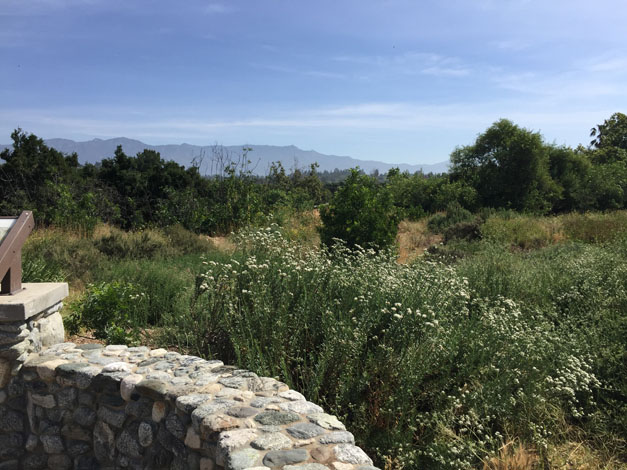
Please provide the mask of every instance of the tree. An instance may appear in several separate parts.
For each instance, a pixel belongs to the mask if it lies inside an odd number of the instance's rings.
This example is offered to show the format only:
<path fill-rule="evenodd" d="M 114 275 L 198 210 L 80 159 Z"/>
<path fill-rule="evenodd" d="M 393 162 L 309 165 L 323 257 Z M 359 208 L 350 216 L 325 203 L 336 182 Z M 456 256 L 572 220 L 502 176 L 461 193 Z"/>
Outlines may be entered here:
<path fill-rule="evenodd" d="M 508 120 L 503 119 L 496 122 L 482 134 L 478 136 L 474 144 L 456 149 L 451 155 L 451 177 L 453 181 L 462 181 L 474 187 L 483 205 L 489 207 L 545 212 L 550 209 L 559 192 L 558 187 L 551 178 L 549 172 L 549 146 L 545 145 L 540 134 L 520 127 Z"/>
<path fill-rule="evenodd" d="M 553 211 L 560 212 L 585 209 L 589 209 L 594 204 L 591 200 L 592 196 L 588 190 L 586 182 L 590 179 L 591 163 L 586 150 L 580 147 L 576 150 L 566 147 L 552 147 L 549 152 L 549 169 L 551 177 L 559 186 L 559 193 L 558 198 L 554 201 Z"/>
<path fill-rule="evenodd" d="M 609 119 L 605 120 L 603 124 L 600 124 L 591 129 L 590 137 L 594 137 L 590 144 L 593 148 L 601 149 L 610 147 L 614 147 L 627 150 L 627 115 L 617 112 L 612 115 Z"/>
<path fill-rule="evenodd" d="M 113 188 L 116 194 L 115 203 L 120 209 L 122 226 L 127 229 L 133 229 L 141 227 L 147 224 L 160 224 L 161 211 L 165 200 L 171 199 L 172 190 L 176 192 L 187 189 L 193 191 L 204 183 L 195 166 L 187 169 L 172 161 L 164 161 L 157 151 L 145 149 L 134 157 L 130 157 L 125 154 L 121 146 L 118 146 L 113 158 L 102 160 L 100 169 L 96 171 L 97 178 L 105 185 Z"/>
<path fill-rule="evenodd" d="M 608 119 L 591 130 L 590 136 L 595 138 L 590 143 L 590 156 L 594 164 L 610 164 L 618 162 L 627 162 L 627 115 L 620 113 L 615 113 Z"/>
<path fill-rule="evenodd" d="M 361 173 L 358 168 L 351 170 L 350 174 L 335 193 L 330 203 L 320 207 L 320 214 L 323 225 L 320 230 L 322 242 L 329 247 L 335 243 L 334 239 L 338 238 L 344 240 L 351 249 L 357 246 L 383 248 L 390 245 L 394 242 L 398 227 L 398 217 L 389 191 L 383 186 L 377 183 L 374 178 Z"/>
<path fill-rule="evenodd" d="M 60 194 L 56 187 L 67 184 L 73 191 L 72 195 L 68 193 L 67 198 L 80 197 L 81 191 L 77 186 L 78 172 L 78 160 L 76 154 L 66 156 L 60 152 L 45 145 L 43 140 L 32 134 L 27 134 L 20 129 L 16 129 L 11 135 L 13 142 L 12 149 L 6 149 L 1 152 L 0 158 L 6 162 L 0 166 L 0 212 L 6 214 L 16 214 L 23 210 L 29 209 L 35 211 L 36 221 L 44 223 L 51 223 L 47 208 L 54 207 Z"/>

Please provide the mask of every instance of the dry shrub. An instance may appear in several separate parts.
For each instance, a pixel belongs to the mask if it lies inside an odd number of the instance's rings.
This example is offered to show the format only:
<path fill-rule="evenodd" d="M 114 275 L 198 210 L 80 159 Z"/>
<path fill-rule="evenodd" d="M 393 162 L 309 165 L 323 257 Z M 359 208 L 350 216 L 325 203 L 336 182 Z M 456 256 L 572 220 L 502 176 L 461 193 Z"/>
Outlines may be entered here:
<path fill-rule="evenodd" d="M 398 262 L 402 264 L 410 261 L 421 255 L 431 246 L 439 244 L 442 240 L 442 235 L 432 233 L 427 226 L 427 219 L 423 219 L 416 221 L 404 220 L 400 222 L 397 237 L 397 243 L 399 247 L 399 255 Z"/>
<path fill-rule="evenodd" d="M 320 218 L 320 214 L 318 209 L 314 209 L 309 211 L 293 212 L 286 216 L 281 225 L 284 236 L 289 240 L 295 241 L 305 246 L 315 248 L 319 247 L 320 243 L 320 236 L 319 229 L 322 224 Z"/>
<path fill-rule="evenodd" d="M 229 237 L 223 236 L 217 236 L 213 237 L 209 236 L 205 236 L 206 240 L 218 251 L 229 254 L 233 254 L 236 248 L 234 244 Z"/>
<path fill-rule="evenodd" d="M 509 441 L 499 449 L 499 455 L 483 461 L 483 470 L 532 470 L 537 468 L 538 459 L 534 451 L 527 450 L 523 445 L 515 445 L 515 441 Z"/>
<path fill-rule="evenodd" d="M 206 237 L 198 234 L 186 229 L 182 226 L 177 224 L 163 228 L 163 231 L 168 240 L 170 247 L 175 249 L 178 254 L 186 254 L 205 253 L 214 248 L 214 244 L 209 241 Z"/>
<path fill-rule="evenodd" d="M 607 455 L 594 450 L 583 442 L 566 442 L 558 446 L 550 447 L 548 458 L 551 464 L 551 469 L 560 470 L 623 470 L 627 469 L 627 463 L 613 455 Z"/>
<path fill-rule="evenodd" d="M 148 229 L 136 232 L 126 232 L 116 228 L 111 228 L 110 234 L 95 240 L 95 244 L 99 251 L 111 258 L 118 259 L 135 259 L 152 258 L 156 256 L 170 255 L 170 247 L 168 238 L 161 231 L 153 229 Z"/>

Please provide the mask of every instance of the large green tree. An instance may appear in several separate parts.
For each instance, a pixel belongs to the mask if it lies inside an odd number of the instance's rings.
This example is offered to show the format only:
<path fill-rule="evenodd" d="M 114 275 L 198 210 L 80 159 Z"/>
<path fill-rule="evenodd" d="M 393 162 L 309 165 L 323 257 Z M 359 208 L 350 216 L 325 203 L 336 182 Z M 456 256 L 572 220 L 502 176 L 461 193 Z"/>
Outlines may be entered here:
<path fill-rule="evenodd" d="M 13 141 L 12 148 L 7 148 L 0 153 L 0 158 L 6 163 L 0 164 L 0 214 L 7 215 L 16 214 L 23 210 L 34 210 L 37 221 L 45 223 L 53 222 L 50 209 L 56 207 L 59 198 L 63 195 L 66 199 L 80 196 L 81 191 L 78 179 L 78 162 L 76 154 L 66 155 L 46 145 L 43 140 L 32 134 L 28 134 L 17 128 L 11 135 Z"/>
<path fill-rule="evenodd" d="M 591 137 L 595 138 L 591 142 L 591 146 L 598 148 L 616 147 L 627 151 L 627 115 L 618 112 L 613 114 L 610 118 L 606 120 L 602 123 L 591 129 Z"/>
<path fill-rule="evenodd" d="M 595 138 L 591 142 L 587 154 L 593 164 L 587 182 L 587 208 L 596 209 L 617 209 L 627 207 L 627 115 L 616 112 L 602 123 L 591 129 L 591 137 Z"/>
<path fill-rule="evenodd" d="M 463 181 L 475 188 L 483 206 L 545 212 L 549 210 L 559 193 L 559 188 L 551 178 L 549 172 L 549 146 L 544 143 L 541 134 L 519 127 L 509 120 L 503 119 L 496 122 L 482 134 L 478 136 L 474 144 L 456 149 L 451 155 L 451 177 L 453 181 Z"/>
<path fill-rule="evenodd" d="M 158 152 L 147 149 L 139 153 L 134 157 L 127 156 L 119 145 L 112 159 L 102 159 L 101 166 L 96 173 L 100 182 L 114 190 L 115 203 L 120 209 L 122 225 L 126 228 L 137 228 L 147 224 L 159 225 L 165 200 L 171 197 L 173 192 L 194 191 L 203 183 L 196 167 L 186 168 L 172 161 L 164 161 Z"/>
<path fill-rule="evenodd" d="M 594 138 L 590 143 L 591 155 L 592 160 L 597 164 L 610 164 L 620 162 L 627 162 L 627 115 L 617 112 L 602 123 L 591 129 L 590 135 Z"/>

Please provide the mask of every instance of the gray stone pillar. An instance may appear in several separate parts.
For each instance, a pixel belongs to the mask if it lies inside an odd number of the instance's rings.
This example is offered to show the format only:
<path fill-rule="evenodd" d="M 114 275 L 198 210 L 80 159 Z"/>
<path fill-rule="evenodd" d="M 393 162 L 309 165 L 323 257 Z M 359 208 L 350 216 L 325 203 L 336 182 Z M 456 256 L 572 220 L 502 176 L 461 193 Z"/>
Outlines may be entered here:
<path fill-rule="evenodd" d="M 12 377 L 18 374 L 24 362 L 30 353 L 39 352 L 42 348 L 64 341 L 64 335 L 63 322 L 59 311 L 62 306 L 62 301 L 68 294 L 68 283 L 23 283 L 23 290 L 13 295 L 6 295 L 0 296 L 0 396 Z"/>

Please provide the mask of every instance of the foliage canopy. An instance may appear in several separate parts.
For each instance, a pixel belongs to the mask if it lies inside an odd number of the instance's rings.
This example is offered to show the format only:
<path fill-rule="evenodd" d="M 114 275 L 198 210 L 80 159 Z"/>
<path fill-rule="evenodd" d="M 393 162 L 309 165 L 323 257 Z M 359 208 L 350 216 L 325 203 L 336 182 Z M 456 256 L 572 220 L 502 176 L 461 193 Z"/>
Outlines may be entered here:
<path fill-rule="evenodd" d="M 360 173 L 358 169 L 353 169 L 348 177 L 334 195 L 330 204 L 320 207 L 320 214 L 323 224 L 321 231 L 321 241 L 328 246 L 332 246 L 337 238 L 344 240 L 350 248 L 357 246 L 382 248 L 389 246 L 394 242 L 396 236 L 398 221 L 397 213 L 394 207 L 390 192 L 383 186 L 378 184 L 373 177 Z"/>

